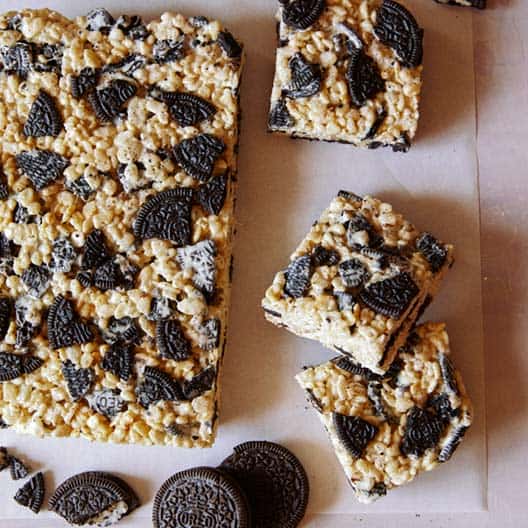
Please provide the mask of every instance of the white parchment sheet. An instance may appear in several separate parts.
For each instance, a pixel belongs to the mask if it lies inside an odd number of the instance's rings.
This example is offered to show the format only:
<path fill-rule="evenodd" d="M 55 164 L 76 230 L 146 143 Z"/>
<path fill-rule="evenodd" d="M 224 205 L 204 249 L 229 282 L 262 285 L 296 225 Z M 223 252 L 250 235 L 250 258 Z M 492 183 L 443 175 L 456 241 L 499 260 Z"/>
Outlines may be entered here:
<path fill-rule="evenodd" d="M 218 442 L 213 449 L 198 451 L 170 448 L 94 444 L 81 440 L 40 440 L 0 430 L 0 444 L 12 448 L 36 468 L 45 471 L 49 491 L 67 477 L 89 469 L 112 471 L 123 477 L 136 489 L 144 505 L 120 526 L 149 526 L 152 498 L 163 481 L 175 472 L 193 465 L 218 465 L 236 443 L 263 438 L 280 442 L 291 448 L 305 464 L 311 483 L 310 513 L 472 512 L 485 510 L 487 472 L 484 412 L 478 180 L 475 147 L 474 75 L 471 14 L 466 10 L 445 9 L 428 0 L 405 0 L 425 29 L 425 82 L 419 135 L 409 154 L 395 154 L 388 150 L 362 151 L 345 145 L 300 141 L 265 133 L 274 61 L 276 0 L 257 0 L 107 1 L 106 6 L 113 14 L 138 13 L 148 19 L 166 10 L 178 10 L 187 15 L 201 14 L 221 18 L 234 34 L 246 42 L 247 63 L 242 89 L 243 120 L 240 156 L 235 267 L 228 347 L 223 374 L 223 400 Z M 413 483 L 393 492 L 373 506 L 356 502 L 316 415 L 305 402 L 304 395 L 292 377 L 305 365 L 323 361 L 333 356 L 316 343 L 298 338 L 266 322 L 258 305 L 275 272 L 286 265 L 289 255 L 339 189 L 378 196 L 392 203 L 417 225 L 456 245 L 456 263 L 438 297 L 424 317 L 448 322 L 454 361 L 461 370 L 475 405 L 475 424 L 451 462 L 433 472 L 419 476 Z M 46 511 L 37 518 L 10 499 L 21 484 L 10 481 L 8 474 L 0 474 L 0 527 L 31 526 L 63 526 L 64 522 Z M 35 1 L 17 2 L 1 0 L 0 11 L 25 6 L 54 8 L 71 17 L 100 5 L 102 1 Z"/>

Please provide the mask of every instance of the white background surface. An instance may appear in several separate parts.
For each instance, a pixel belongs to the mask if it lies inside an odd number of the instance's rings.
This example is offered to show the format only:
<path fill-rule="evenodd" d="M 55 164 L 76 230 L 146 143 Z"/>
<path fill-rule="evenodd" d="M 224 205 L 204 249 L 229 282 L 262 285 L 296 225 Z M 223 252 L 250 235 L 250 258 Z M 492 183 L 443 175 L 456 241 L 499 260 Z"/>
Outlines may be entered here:
<path fill-rule="evenodd" d="M 219 444 L 212 450 L 197 453 L 176 449 L 90 445 L 82 441 L 37 441 L 2 432 L 1 443 L 17 447 L 39 469 L 46 469 L 50 489 L 66 476 L 90 467 L 119 472 L 137 488 L 146 503 L 164 479 L 176 470 L 194 464 L 220 462 L 234 444 L 245 439 L 266 438 L 284 442 L 300 456 L 310 473 L 313 494 L 305 526 L 338 527 L 361 521 L 363 526 L 526 526 L 522 502 L 527 496 L 524 480 L 526 473 L 523 413 L 526 402 L 526 359 L 520 358 L 523 342 L 527 277 L 523 264 L 527 252 L 525 199 L 528 170 L 521 137 L 526 134 L 527 82 L 525 51 L 528 27 L 528 10 L 524 1 L 490 0 L 491 9 L 483 13 L 438 6 L 427 0 L 409 0 L 426 30 L 426 80 L 418 142 L 406 157 L 386 151 L 364 152 L 345 146 L 301 142 L 268 136 L 263 132 L 273 65 L 274 28 L 271 16 L 276 6 L 273 0 L 253 2 L 187 0 L 180 2 L 151 2 L 146 10 L 142 2 L 107 2 L 112 11 L 154 15 L 168 9 L 220 17 L 246 44 L 248 59 L 242 101 L 244 114 L 241 154 L 237 241 L 230 341 L 224 373 L 224 399 Z M 303 396 L 291 378 L 301 365 L 328 357 L 317 345 L 296 338 L 265 323 L 257 307 L 261 293 L 316 216 L 340 186 L 361 193 L 370 192 L 392 201 L 418 224 L 457 244 L 457 264 L 429 315 L 448 320 L 457 364 L 461 367 L 477 405 L 478 422 L 452 463 L 423 477 L 371 508 L 355 503 L 314 414 L 304 410 Z M 480 170 L 487 372 L 489 462 L 488 480 L 484 441 L 484 411 L 481 384 L 478 205 L 477 169 Z M 2 474 L 0 502 L 1 527 L 64 525 L 43 514 L 34 522 L 12 519 L 26 514 L 6 500 L 17 488 Z M 25 3 L 56 8 L 68 15 L 80 14 L 99 2 L 50 2 Z M 121 526 L 148 526 L 149 505 Z M 478 139 L 475 143 L 474 71 L 478 106 Z M 0 2 L 1 11 L 24 5 L 12 2 Z M 489 513 L 462 513 L 487 509 Z M 448 510 L 450 514 L 423 513 Z M 473 41 L 476 61 L 473 68 Z M 392 514 L 372 514 L 381 510 Z"/>

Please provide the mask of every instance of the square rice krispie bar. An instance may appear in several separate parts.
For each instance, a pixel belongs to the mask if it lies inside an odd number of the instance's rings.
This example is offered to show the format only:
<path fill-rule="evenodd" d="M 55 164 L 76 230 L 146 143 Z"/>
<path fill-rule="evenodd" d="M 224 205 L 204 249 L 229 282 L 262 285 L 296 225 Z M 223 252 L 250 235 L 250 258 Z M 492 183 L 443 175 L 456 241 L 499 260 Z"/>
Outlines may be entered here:
<path fill-rule="evenodd" d="M 472 422 L 472 407 L 459 372 L 455 370 L 449 356 L 449 342 L 444 323 L 427 323 L 415 329 L 388 372 L 381 377 L 342 357 L 308 369 L 297 375 L 297 379 L 320 418 L 329 436 L 336 454 L 359 501 L 369 503 L 386 494 L 388 490 L 409 482 L 420 472 L 431 470 L 450 459 Z"/>
<path fill-rule="evenodd" d="M 342 190 L 322 215 L 292 255 L 288 267 L 276 275 L 262 302 L 266 318 L 273 323 L 301 336 L 317 340 L 327 347 L 348 356 L 354 361 L 377 373 L 383 373 L 388 369 L 415 322 L 432 299 L 453 260 L 453 248 L 438 241 L 430 233 L 421 233 L 389 204 L 369 196 L 363 198 Z"/>
<path fill-rule="evenodd" d="M 419 116 L 419 103 L 422 81 L 423 31 L 411 13 L 402 5 L 392 0 L 279 0 L 280 6 L 277 13 L 278 46 L 268 125 L 270 131 L 283 133 L 294 137 L 347 143 L 368 148 L 390 146 L 396 151 L 407 151 L 416 133 Z"/>
<path fill-rule="evenodd" d="M 167 13 L 147 25 L 137 16 L 114 17 L 102 8 L 72 21 L 50 10 L 11 11 L 0 17 L 0 159 L 0 416 L 2 423 L 24 433 L 85 438 L 103 441 L 209 447 L 216 435 L 219 371 L 224 350 L 229 290 L 239 112 L 238 103 L 243 48 L 219 22 Z"/>

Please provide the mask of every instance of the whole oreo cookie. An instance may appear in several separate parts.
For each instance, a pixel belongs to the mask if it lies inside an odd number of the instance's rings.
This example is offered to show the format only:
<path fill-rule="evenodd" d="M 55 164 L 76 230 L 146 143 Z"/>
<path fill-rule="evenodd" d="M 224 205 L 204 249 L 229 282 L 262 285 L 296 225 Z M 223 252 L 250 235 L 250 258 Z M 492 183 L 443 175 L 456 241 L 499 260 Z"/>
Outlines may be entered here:
<path fill-rule="evenodd" d="M 286 448 L 275 443 L 263 441 L 255 441 L 242 444 L 234 448 L 234 453 L 222 462 L 220 469 L 233 477 L 240 485 L 248 497 L 252 509 L 253 519 L 253 527 L 258 528 L 293 528 L 297 526 L 305 515 L 309 497 L 309 483 L 307 475 L 300 461 Z"/>
<path fill-rule="evenodd" d="M 152 520 L 154 528 L 188 528 L 202 526 L 210 528 L 250 528 L 250 513 L 246 497 L 240 487 L 233 479 L 221 472 L 212 468 L 199 467 L 177 473 L 167 480 L 162 486 L 155 497 Z"/>

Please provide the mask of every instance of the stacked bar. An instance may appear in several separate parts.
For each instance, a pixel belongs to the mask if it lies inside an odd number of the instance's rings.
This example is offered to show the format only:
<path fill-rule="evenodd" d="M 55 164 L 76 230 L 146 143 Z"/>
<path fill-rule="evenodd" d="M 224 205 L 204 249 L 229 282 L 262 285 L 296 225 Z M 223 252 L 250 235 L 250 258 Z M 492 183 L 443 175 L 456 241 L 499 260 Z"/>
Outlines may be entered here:
<path fill-rule="evenodd" d="M 309 368 L 296 376 L 298 381 L 316 410 L 329 436 L 338 458 L 359 501 L 369 503 L 386 494 L 388 490 L 412 481 L 421 471 L 429 471 L 450 459 L 472 422 L 472 407 L 459 372 L 455 370 L 449 358 L 449 340 L 443 324 L 427 323 L 416 328 L 389 371 L 384 376 L 376 375 L 343 357 Z"/>
<path fill-rule="evenodd" d="M 273 323 L 287 328 L 300 336 L 318 340 L 328 348 L 348 356 L 354 361 L 377 373 L 383 373 L 389 368 L 415 322 L 436 293 L 445 274 L 453 262 L 453 247 L 436 240 L 431 234 L 420 232 L 400 214 L 394 211 L 391 205 L 369 196 L 363 198 L 342 190 L 326 210 L 291 256 L 288 267 L 276 275 L 262 302 L 266 318 Z"/>
<path fill-rule="evenodd" d="M 413 479 L 418 472 L 430 469 L 449 458 L 472 421 L 471 406 L 460 377 L 450 362 L 448 339 L 444 325 L 429 323 L 416 328 L 416 323 L 439 289 L 442 280 L 453 262 L 453 247 L 438 240 L 429 233 L 419 231 L 390 205 L 370 196 L 362 197 L 341 190 L 292 255 L 286 269 L 277 273 L 262 302 L 266 318 L 271 322 L 300 336 L 317 340 L 326 347 L 341 354 L 339 358 L 306 370 L 297 377 L 328 431 L 333 445 L 359 500 L 368 503 L 383 495 L 390 489 Z"/>
<path fill-rule="evenodd" d="M 392 0 L 279 0 L 280 6 L 277 13 L 278 44 L 268 124 L 269 130 L 300 138 L 348 143 L 362 147 L 375 148 L 389 145 L 395 151 L 407 152 L 416 133 L 419 117 L 419 104 L 422 81 L 423 31 L 414 17 L 404 6 Z"/>
<path fill-rule="evenodd" d="M 10 12 L 0 17 L 0 121 L 2 128 L 0 190 L 0 413 L 2 424 L 24 433 L 85 438 L 103 441 L 209 447 L 214 441 L 217 421 L 218 377 L 224 349 L 229 292 L 239 108 L 238 103 L 243 48 L 219 22 L 167 13 L 147 25 L 137 16 L 113 18 L 105 9 L 98 9 L 73 21 L 47 9 Z"/>

